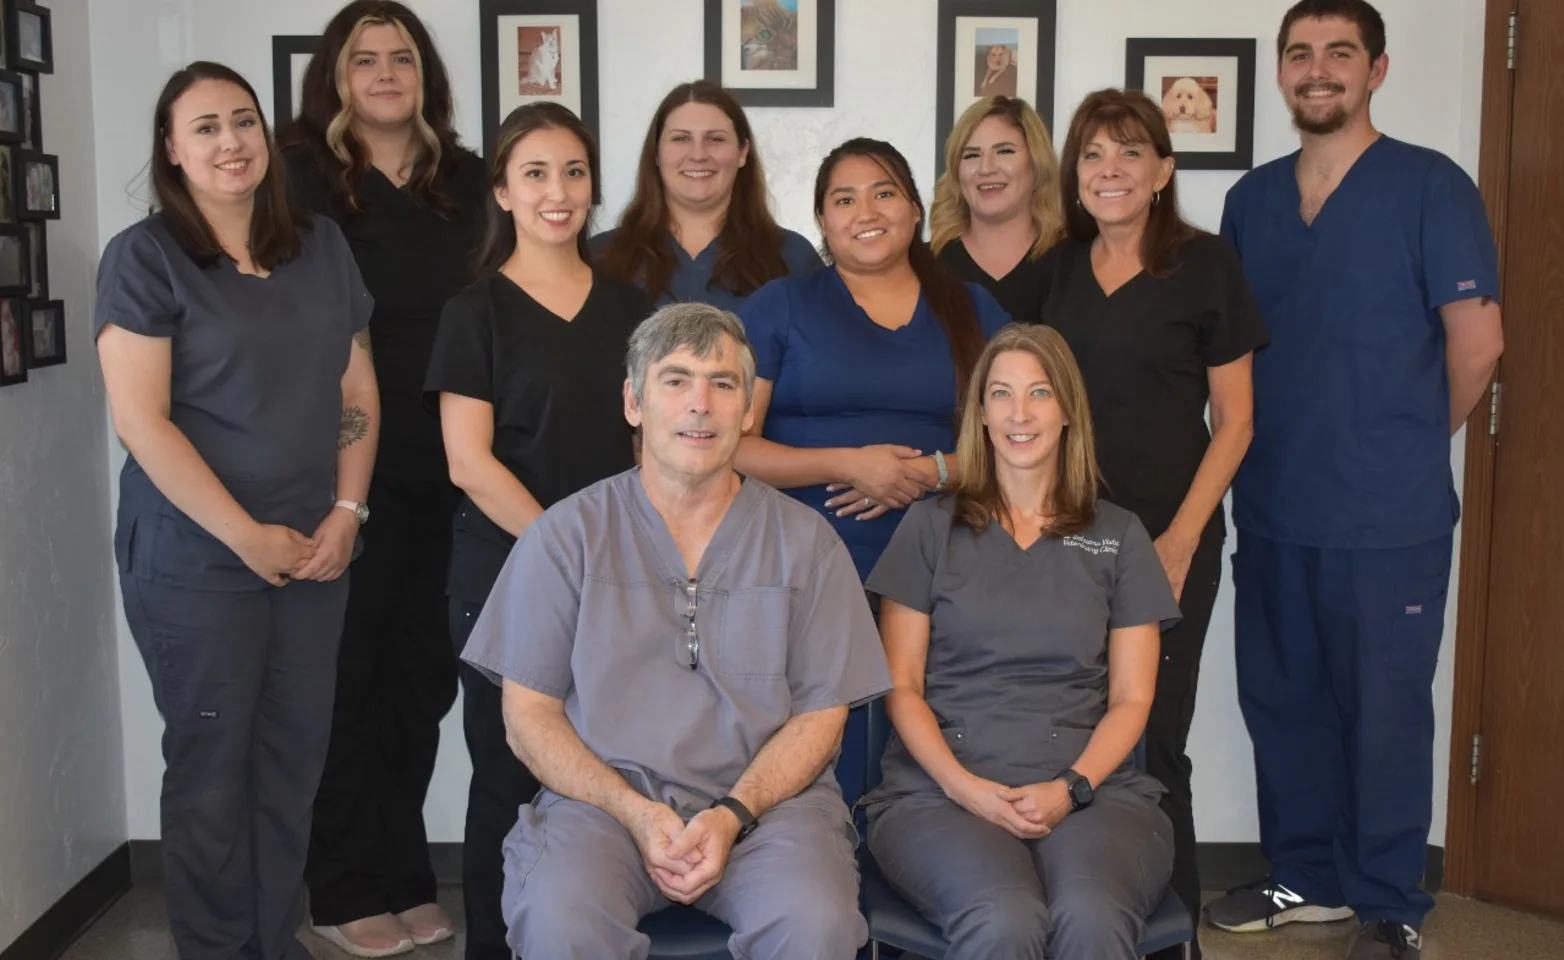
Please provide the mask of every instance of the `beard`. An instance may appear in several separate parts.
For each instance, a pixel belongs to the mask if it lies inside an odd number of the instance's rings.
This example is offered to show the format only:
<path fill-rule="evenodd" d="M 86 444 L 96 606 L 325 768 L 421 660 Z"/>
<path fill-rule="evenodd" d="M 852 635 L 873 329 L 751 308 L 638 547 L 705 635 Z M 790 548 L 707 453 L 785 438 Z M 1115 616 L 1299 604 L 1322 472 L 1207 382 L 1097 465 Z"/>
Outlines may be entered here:
<path fill-rule="evenodd" d="M 1345 106 L 1339 105 L 1323 116 L 1310 116 L 1305 112 L 1308 102 L 1306 98 L 1307 93 L 1320 87 L 1314 86 L 1303 86 L 1295 91 L 1296 101 L 1291 110 L 1294 124 L 1301 132 L 1313 135 L 1328 135 L 1343 129 L 1348 123 L 1350 116 Z M 1330 85 L 1329 89 L 1338 94 L 1344 93 L 1344 88 Z"/>

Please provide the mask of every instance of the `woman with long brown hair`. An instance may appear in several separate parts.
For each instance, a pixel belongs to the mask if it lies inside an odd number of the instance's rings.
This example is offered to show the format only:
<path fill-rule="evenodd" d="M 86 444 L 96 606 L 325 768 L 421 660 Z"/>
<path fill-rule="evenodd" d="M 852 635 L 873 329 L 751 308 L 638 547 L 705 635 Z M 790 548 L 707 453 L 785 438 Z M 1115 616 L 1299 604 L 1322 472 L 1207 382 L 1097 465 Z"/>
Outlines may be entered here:
<path fill-rule="evenodd" d="M 424 25 L 406 6 L 393 0 L 355 0 L 332 17 L 305 72 L 299 114 L 282 136 L 295 203 L 339 223 L 377 306 L 370 321 L 384 420 L 368 501 L 375 520 L 364 527 L 365 553 L 356 561 L 340 651 L 331 747 L 316 804 L 308 878 L 314 930 L 350 954 L 384 956 L 451 937 L 454 924 L 438 904 L 424 821 L 424 805 L 440 741 L 440 722 L 456 699 L 457 665 L 449 634 L 444 592 L 456 491 L 447 476 L 438 417 L 422 403 L 422 385 L 442 304 L 463 285 L 480 227 L 485 180 L 482 160 L 460 145 L 452 126 L 452 98 L 445 68 Z"/>
<path fill-rule="evenodd" d="M 1138 91 L 1102 90 L 1087 96 L 1072 118 L 1061 160 L 1068 237 L 1045 256 L 1049 293 L 1040 320 L 1060 331 L 1078 357 L 1090 396 L 1105 487 L 1104 497 L 1136 513 L 1151 535 L 1184 617 L 1164 638 L 1156 696 L 1146 734 L 1147 770 L 1167 787 L 1164 808 L 1174 823 L 1177 846 L 1172 886 L 1198 920 L 1200 903 L 1187 740 L 1193 716 L 1201 652 L 1221 577 L 1221 554 L 1225 531 L 1221 501 L 1253 436 L 1251 357 L 1268 339 L 1235 251 L 1223 238 L 1198 231 L 1179 215 L 1171 138 L 1160 108 Z"/>
<path fill-rule="evenodd" d="M 764 170 L 747 118 L 735 97 L 714 82 L 700 80 L 676 86 L 659 104 L 646 135 L 639 160 L 634 194 L 615 228 L 592 237 L 591 246 L 601 270 L 642 287 L 657 305 L 678 301 L 704 302 L 735 312 L 750 294 L 771 280 L 789 274 L 814 271 L 822 261 L 805 237 L 777 225 L 769 210 Z"/>
<path fill-rule="evenodd" d="M 477 258 L 477 280 L 445 304 L 424 389 L 437 396 L 451 478 L 463 494 L 454 522 L 449 589 L 450 630 L 458 650 L 464 647 L 516 539 L 551 504 L 635 464 L 631 432 L 623 413 L 622 390 L 630 334 L 652 311 L 644 292 L 589 265 L 584 242 L 591 214 L 599 201 L 599 164 L 596 143 L 578 117 L 558 104 L 543 102 L 517 107 L 500 126 L 489 168 L 486 227 Z M 467 915 L 467 960 L 511 960 L 500 902 L 504 881 L 502 846 L 522 806 L 540 787 L 507 743 L 499 687 L 465 662 L 462 671 L 464 726 L 472 767 L 464 841 L 464 892 Z"/>
<path fill-rule="evenodd" d="M 868 816 L 868 845 L 888 882 L 942 928 L 953 957 L 1001 960 L 1086 957 L 1130 960 L 1172 867 L 1172 830 L 1157 801 L 1162 785 L 1134 767 L 1131 755 L 1146 725 L 1155 686 L 1160 629 L 1179 615 L 1148 534 L 1133 513 L 1099 500 L 1092 417 L 1079 370 L 1059 333 L 1046 327 L 1014 325 L 994 336 L 978 360 L 968 385 L 956 455 L 961 477 L 947 494 L 913 504 L 865 584 L 881 600 L 880 629 L 894 685 L 885 706 L 895 731 L 882 759 L 883 782 L 863 799 Z"/>

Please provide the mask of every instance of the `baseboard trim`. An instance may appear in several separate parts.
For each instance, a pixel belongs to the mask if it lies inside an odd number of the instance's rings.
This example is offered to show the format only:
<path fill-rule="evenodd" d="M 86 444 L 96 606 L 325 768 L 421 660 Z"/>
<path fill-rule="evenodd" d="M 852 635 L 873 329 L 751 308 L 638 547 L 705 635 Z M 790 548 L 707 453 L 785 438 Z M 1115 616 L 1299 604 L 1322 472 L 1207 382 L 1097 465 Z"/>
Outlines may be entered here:
<path fill-rule="evenodd" d="M 1208 891 L 1227 890 L 1265 877 L 1270 865 L 1261 852 L 1258 843 L 1198 843 L 1197 853 L 1202 885 Z M 1428 845 L 1427 851 L 1422 888 L 1431 893 L 1442 890 L 1445 853 L 1443 846 Z"/>
<path fill-rule="evenodd" d="M 132 861 L 129 843 L 123 844 L 68 891 L 10 945 L 0 950 L 0 960 L 56 960 L 132 886 Z"/>

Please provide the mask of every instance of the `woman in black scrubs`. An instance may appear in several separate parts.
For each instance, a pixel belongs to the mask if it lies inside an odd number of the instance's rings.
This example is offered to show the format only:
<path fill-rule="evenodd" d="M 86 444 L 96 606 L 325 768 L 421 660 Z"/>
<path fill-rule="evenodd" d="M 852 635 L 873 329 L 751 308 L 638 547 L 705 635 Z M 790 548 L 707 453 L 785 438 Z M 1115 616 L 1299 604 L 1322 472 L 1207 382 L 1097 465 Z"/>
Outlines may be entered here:
<path fill-rule="evenodd" d="M 333 17 L 305 74 L 299 116 L 283 138 L 295 203 L 339 222 L 377 307 L 370 321 L 384 419 L 369 499 L 375 522 L 364 526 L 364 554 L 356 561 L 340 652 L 331 748 L 317 800 L 307 879 L 315 931 L 349 952 L 403 950 L 451 937 L 454 924 L 435 900 L 436 884 L 428 853 L 423 810 L 438 751 L 441 720 L 456 699 L 457 665 L 449 635 L 444 593 L 457 491 L 448 479 L 437 415 L 422 404 L 422 386 L 441 307 L 463 285 L 480 226 L 485 179 L 482 159 L 460 146 L 452 126 L 452 99 L 445 68 L 423 24 L 404 5 L 386 0 L 358 0 Z"/>
<path fill-rule="evenodd" d="M 443 311 L 425 387 L 438 395 L 451 477 L 464 494 L 455 519 L 449 590 L 451 629 L 458 648 L 464 645 L 516 538 L 552 503 L 634 465 L 631 428 L 624 416 L 622 394 L 629 336 L 652 309 L 642 290 L 590 267 L 585 256 L 586 226 L 599 197 L 598 154 L 589 132 L 575 115 L 555 103 L 535 103 L 515 109 L 499 129 L 488 175 L 487 224 L 479 256 L 478 281 L 452 298 Z M 464 724 L 472 766 L 464 849 L 464 879 L 467 914 L 467 960 L 512 960 L 500 904 L 504 876 L 501 846 L 521 807 L 539 790 L 539 783 L 513 755 L 505 738 L 500 688 L 463 664 Z"/>
<path fill-rule="evenodd" d="M 946 142 L 944 171 L 935 186 L 930 216 L 931 246 L 943 264 L 963 279 L 985 286 L 1015 322 L 1035 323 L 1046 292 L 1040 259 L 1063 235 L 1058 163 L 1049 133 L 1034 109 L 1023 100 L 1001 96 L 979 100 L 960 115 Z"/>
<path fill-rule="evenodd" d="M 312 805 L 327 752 L 337 655 L 348 591 L 348 574 L 374 459 L 379 410 L 366 326 L 373 307 L 340 229 L 328 219 L 295 213 L 288 204 L 284 177 L 252 88 L 227 66 L 198 61 L 172 75 L 157 103 L 150 170 L 156 212 L 111 239 L 98 271 L 96 342 L 116 431 L 130 454 L 121 473 L 115 551 L 127 622 L 147 668 L 164 725 L 161 812 L 164 885 L 173 935 L 181 960 L 310 960 L 297 938 Z"/>
<path fill-rule="evenodd" d="M 1201 652 L 1219 584 L 1225 527 L 1220 503 L 1253 436 L 1251 356 L 1268 338 L 1235 252 L 1222 238 L 1203 233 L 1182 220 L 1177 209 L 1172 142 L 1160 109 L 1141 93 L 1104 90 L 1086 97 L 1072 120 L 1060 162 L 1069 236 L 1044 258 L 1048 293 L 1040 319 L 1063 334 L 1079 361 L 1087 386 L 1107 499 L 1136 513 L 1151 536 L 1181 609 L 1182 621 L 1164 635 L 1155 699 L 1146 732 L 1147 770 L 1168 788 L 1162 803 L 1175 828 L 1174 889 L 1198 920 L 1200 899 L 1191 798 L 1191 766 L 1185 750 L 1194 709 Z"/>

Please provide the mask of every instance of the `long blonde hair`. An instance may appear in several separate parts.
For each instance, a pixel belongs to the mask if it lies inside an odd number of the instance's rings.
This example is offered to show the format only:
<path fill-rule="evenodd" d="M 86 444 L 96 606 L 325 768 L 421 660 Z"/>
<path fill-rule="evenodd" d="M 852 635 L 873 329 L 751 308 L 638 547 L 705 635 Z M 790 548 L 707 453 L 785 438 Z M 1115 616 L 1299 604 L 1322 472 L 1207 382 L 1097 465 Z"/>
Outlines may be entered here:
<path fill-rule="evenodd" d="M 936 253 L 961 236 L 970 227 L 970 210 L 961 192 L 959 169 L 962 153 L 980 123 L 991 116 L 1001 117 L 1019 130 L 1028 149 L 1034 180 L 1029 212 L 1037 238 L 1026 256 L 1030 260 L 1037 259 L 1064 236 L 1064 217 L 1061 200 L 1059 163 L 1048 130 L 1035 110 L 1023 99 L 1001 96 L 979 99 L 961 114 L 946 141 L 944 171 L 936 183 L 930 216 L 931 246 Z"/>
<path fill-rule="evenodd" d="M 1092 422 L 1084 380 L 1077 363 L 1064 338 L 1053 327 L 1011 323 L 993 336 L 982 352 L 970 378 L 963 408 L 956 450 L 958 478 L 952 489 L 957 521 L 981 532 L 1007 507 L 998 483 L 993 444 L 983 418 L 985 394 L 990 373 L 997 357 L 1008 352 L 1023 352 L 1035 358 L 1049 381 L 1064 418 L 1055 482 L 1052 493 L 1055 520 L 1043 534 L 1055 538 L 1084 532 L 1094 520 L 1100 477 L 1095 452 Z"/>

